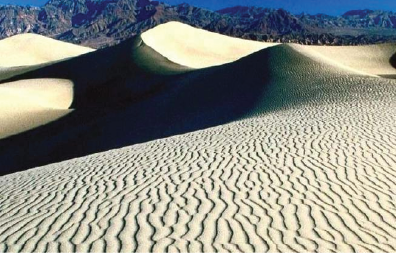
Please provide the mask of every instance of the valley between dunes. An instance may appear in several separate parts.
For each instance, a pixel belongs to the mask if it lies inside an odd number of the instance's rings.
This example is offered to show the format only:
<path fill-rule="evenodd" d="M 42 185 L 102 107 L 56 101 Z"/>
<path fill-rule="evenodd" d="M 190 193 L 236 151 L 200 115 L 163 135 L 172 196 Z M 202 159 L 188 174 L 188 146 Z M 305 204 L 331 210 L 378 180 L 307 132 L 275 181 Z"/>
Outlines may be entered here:
<path fill-rule="evenodd" d="M 171 21 L 113 47 L 95 51 L 34 35 L 21 35 L 0 41 L 0 55 L 10 55 L 0 61 L 0 252 L 396 252 L 396 115 L 395 44 L 354 47 L 320 47 L 252 42 L 211 33 Z M 20 51 L 17 46 L 25 40 L 34 41 L 30 50 Z M 50 43 L 56 53 L 49 55 L 42 48 Z"/>

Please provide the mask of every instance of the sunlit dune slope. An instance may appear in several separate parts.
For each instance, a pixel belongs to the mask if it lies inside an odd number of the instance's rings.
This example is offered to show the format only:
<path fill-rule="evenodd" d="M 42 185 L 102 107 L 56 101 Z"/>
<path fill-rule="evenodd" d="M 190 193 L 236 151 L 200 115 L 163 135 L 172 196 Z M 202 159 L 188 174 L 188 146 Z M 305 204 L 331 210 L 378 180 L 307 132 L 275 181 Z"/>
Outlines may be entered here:
<path fill-rule="evenodd" d="M 181 74 L 191 69 L 171 62 L 144 44 L 139 35 L 136 38 L 114 49 L 103 50 L 92 56 L 87 54 L 77 59 L 61 62 L 45 62 L 41 64 L 28 66 L 0 68 L 0 78 L 4 83 L 0 85 L 0 97 L 5 98 L 1 102 L 3 113 L 0 117 L 0 139 L 29 130 L 56 120 L 72 111 L 68 110 L 71 105 L 75 110 L 85 106 L 93 108 L 97 106 L 96 111 L 104 110 L 103 106 L 121 101 L 127 97 L 136 97 L 151 90 L 150 84 L 141 79 L 141 84 L 134 85 L 132 90 L 125 89 L 120 82 L 125 77 L 134 76 L 134 72 L 145 73 L 152 75 L 168 75 Z M 44 57 L 39 57 L 46 54 L 39 46 L 36 53 L 21 52 L 25 58 L 19 59 L 22 65 L 27 65 L 29 60 L 36 59 L 36 63 L 43 62 Z M 52 43 L 58 44 L 56 48 L 51 49 L 65 52 L 70 51 L 68 47 L 77 49 L 80 47 L 61 42 L 58 42 L 48 39 Z M 81 53 L 92 50 L 82 48 L 74 51 Z M 47 42 L 45 37 L 38 36 L 39 40 Z M 64 102 L 59 108 L 59 98 Z M 56 99 L 46 101 L 51 96 Z M 66 54 L 70 57 L 75 56 L 70 53 Z M 111 81 L 117 84 L 115 86 L 111 85 Z M 16 40 L 25 36 L 17 36 Z M 52 57 L 51 60 L 60 59 Z M 27 35 L 28 39 L 33 35 Z M 30 49 L 35 52 L 34 47 Z M 23 88 L 19 84 L 23 83 Z"/>
<path fill-rule="evenodd" d="M 250 41 L 237 38 L 233 38 L 199 29 L 177 22 L 170 22 L 159 26 L 142 34 L 142 38 L 145 43 L 152 48 L 170 60 L 181 65 L 193 68 L 201 68 L 224 64 L 231 62 L 265 48 L 277 45 L 277 43 L 267 43 Z"/>
<path fill-rule="evenodd" d="M 56 76 L 72 80 L 77 88 L 76 111 L 54 123 L 24 134 L 3 140 L 0 146 L 0 162 L 3 168 L 15 168 L 65 159 L 70 154 L 75 157 L 118 147 L 125 147 L 0 177 L 0 251 L 9 252 L 305 252 L 394 252 L 396 248 L 396 193 L 396 152 L 394 148 L 396 141 L 396 80 L 369 76 L 332 64 L 322 58 L 311 58 L 286 44 L 261 50 L 229 64 L 169 75 L 140 66 L 138 59 L 127 57 L 137 41 L 131 41 L 110 49 L 101 51 L 29 73 L 30 77 Z M 77 62 L 92 74 L 84 77 L 69 71 Z"/>
<path fill-rule="evenodd" d="M 93 49 L 59 41 L 36 34 L 23 34 L 0 40 L 0 67 L 11 67 L 41 64 L 73 57 L 94 51 Z"/>
<path fill-rule="evenodd" d="M 69 113 L 69 108 L 73 99 L 73 83 L 67 80 L 55 79 L 32 79 L 0 84 L 0 138 L 2 138 L 23 132 L 56 120 Z"/>
<path fill-rule="evenodd" d="M 293 45 L 294 48 L 304 54 L 310 57 L 347 70 L 359 74 L 378 76 L 392 76 L 396 75 L 396 71 L 392 64 L 392 56 L 396 54 L 396 44 L 378 44 L 380 45 L 356 46 L 307 46 Z"/>
<path fill-rule="evenodd" d="M 35 151 L 34 157 L 25 160 L 7 159 L 5 171 L 15 171 L 116 148 L 202 129 L 234 121 L 260 113 L 294 105 L 301 105 L 315 101 L 324 102 L 329 95 L 332 101 L 343 94 L 357 93 L 349 96 L 363 96 L 356 89 L 367 83 L 365 87 L 370 94 L 377 89 L 382 89 L 389 80 L 373 80 L 337 65 L 330 64 L 322 58 L 313 58 L 299 52 L 294 46 L 280 45 L 264 49 L 233 62 L 219 66 L 195 70 L 173 63 L 144 43 L 144 34 L 114 47 L 98 51 L 36 70 L 10 80 L 41 78 L 58 78 L 74 82 L 72 108 L 76 110 L 67 117 L 31 132 L 5 140 L 9 147 L 15 146 L 14 153 L 8 157 L 17 157 L 31 154 L 30 149 Z M 30 140 L 27 147 L 21 149 L 13 143 L 19 143 L 26 139 Z M 47 132 L 56 133 L 48 139 Z M 51 152 L 55 150 L 67 150 L 67 152 Z M 197 29 L 189 27 L 193 33 Z M 376 81 L 382 84 L 375 87 Z M 175 25 L 171 22 L 169 30 Z"/>
<path fill-rule="evenodd" d="M 56 120 L 69 113 L 69 107 L 73 100 L 73 82 L 57 78 L 27 79 L 20 78 L 12 82 L 0 83 L 0 139 L 32 129 Z M 54 63 L 58 61 L 67 59 L 94 51 L 91 49 L 58 41 L 38 35 L 30 34 L 22 34 L 5 39 L 0 41 L 0 80 L 5 80 L 24 73 L 35 70 Z"/>

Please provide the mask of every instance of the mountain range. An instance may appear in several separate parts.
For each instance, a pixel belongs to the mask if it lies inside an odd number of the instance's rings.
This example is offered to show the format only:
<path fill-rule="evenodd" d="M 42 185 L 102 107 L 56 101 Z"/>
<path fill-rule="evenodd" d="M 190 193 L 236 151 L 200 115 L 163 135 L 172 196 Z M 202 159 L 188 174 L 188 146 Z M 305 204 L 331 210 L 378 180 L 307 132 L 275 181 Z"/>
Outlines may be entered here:
<path fill-rule="evenodd" d="M 306 44 L 350 45 L 367 44 L 396 41 L 396 13 L 388 11 L 358 10 L 349 11 L 341 16 L 331 16 L 323 14 L 312 15 L 303 13 L 296 15 L 282 9 L 274 9 L 255 7 L 237 6 L 216 11 L 207 10 L 186 4 L 172 6 L 162 2 L 146 0 L 51 0 L 42 7 L 18 6 L 8 5 L 0 6 L 0 39 L 22 33 L 35 33 L 61 40 L 96 48 L 101 48 L 114 45 L 160 24 L 172 21 L 178 21 L 203 29 L 231 36 L 254 40 L 272 42 L 293 42 Z"/>

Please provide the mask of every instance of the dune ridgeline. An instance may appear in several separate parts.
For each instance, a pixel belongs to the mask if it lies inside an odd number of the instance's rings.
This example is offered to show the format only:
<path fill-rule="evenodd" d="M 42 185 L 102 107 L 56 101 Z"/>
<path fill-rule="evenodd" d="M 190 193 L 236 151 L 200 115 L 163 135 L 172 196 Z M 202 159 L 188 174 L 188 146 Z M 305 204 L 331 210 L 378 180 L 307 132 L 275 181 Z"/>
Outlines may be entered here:
<path fill-rule="evenodd" d="M 171 21 L 115 46 L 95 51 L 31 35 L 32 49 L 18 50 L 26 35 L 0 41 L 0 53 L 18 51 L 19 57 L 0 60 L 4 67 L 0 75 L 1 116 L 0 143 L 0 214 L 0 252 L 257 252 L 261 251 L 278 252 L 391 252 L 396 250 L 396 149 L 396 98 L 395 62 L 396 44 L 355 47 L 320 47 L 252 42 L 211 33 Z M 47 42 L 57 53 L 47 54 Z"/>

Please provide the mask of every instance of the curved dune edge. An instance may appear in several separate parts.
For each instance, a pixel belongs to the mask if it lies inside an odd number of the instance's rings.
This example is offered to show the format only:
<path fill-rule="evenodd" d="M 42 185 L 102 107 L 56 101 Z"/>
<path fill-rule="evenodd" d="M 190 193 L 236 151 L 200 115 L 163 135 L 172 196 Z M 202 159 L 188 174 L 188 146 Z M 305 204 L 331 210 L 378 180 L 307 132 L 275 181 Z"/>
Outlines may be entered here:
<path fill-rule="evenodd" d="M 135 40 L 132 47 L 131 57 L 133 62 L 140 68 L 152 74 L 167 75 L 171 75 L 185 73 L 194 69 L 181 65 L 171 61 L 155 50 L 151 47 L 146 44 L 142 38 L 142 36 L 138 36 L 133 40 Z"/>
<path fill-rule="evenodd" d="M 30 71 L 33 71 L 51 64 L 52 63 L 48 63 L 46 64 L 41 64 L 28 66 L 12 67 L 0 67 L 0 81 L 3 81 L 22 74 L 26 73 Z"/>
<path fill-rule="evenodd" d="M 170 99 L 176 108 L 193 104 L 198 112 L 208 112 L 199 108 L 200 97 L 213 91 L 213 84 L 220 80 L 225 80 L 245 89 L 239 96 L 249 94 L 253 85 L 266 86 L 266 92 L 257 96 L 263 100 L 252 117 L 219 126 L 84 157 L 0 177 L 0 252 L 281 252 L 394 252 L 396 248 L 396 193 L 396 153 L 394 147 L 396 140 L 396 88 L 394 80 L 367 77 L 343 71 L 339 67 L 315 61 L 298 53 L 287 44 L 268 49 L 221 68 L 194 71 L 196 82 L 193 91 L 188 88 Z M 230 108 L 230 100 L 215 93 L 212 103 Z M 236 70 L 235 66 L 251 71 L 244 76 L 240 72 L 230 78 L 230 70 Z M 200 82 L 212 71 L 217 74 L 212 83 Z M 251 78 L 265 71 L 272 78 Z M 273 63 L 257 65 L 257 61 Z M 225 81 L 224 89 L 231 86 Z M 121 114 L 122 123 L 126 116 Z M 206 102 L 204 106 L 214 105 Z"/>
<path fill-rule="evenodd" d="M 35 34 L 21 34 L 6 39 L 0 40 L 0 67 L 12 67 L 32 65 L 36 65 L 69 58 L 79 56 L 79 55 L 91 52 L 96 50 L 89 48 L 80 46 L 56 40 Z"/>
<path fill-rule="evenodd" d="M 0 84 L 0 139 L 29 130 L 56 120 L 66 115 L 72 111 L 67 108 L 72 104 L 73 98 L 73 84 L 70 80 L 54 79 L 30 79 Z"/>
<path fill-rule="evenodd" d="M 66 115 L 72 111 L 67 108 L 72 104 L 73 98 L 73 83 L 67 80 L 55 79 L 31 79 L 27 80 L 21 80 L 14 82 L 0 84 L 0 139 L 4 138 L 27 131 L 56 120 Z M 64 60 L 94 51 L 93 49 L 59 41 L 39 35 L 33 34 L 21 34 L 0 41 L 0 80 L 5 80 L 58 62 Z"/>
<path fill-rule="evenodd" d="M 263 49 L 281 44 L 277 43 L 268 43 L 258 42 L 234 38 L 210 32 L 177 22 L 170 22 L 154 28 L 145 32 L 141 36 L 145 44 L 173 62 L 192 68 L 205 68 L 230 63 Z M 294 44 L 289 44 L 297 51 L 313 59 L 336 67 L 355 74 L 366 75 L 374 77 L 385 76 L 391 76 L 396 74 L 396 69 L 391 65 L 390 60 L 392 56 L 396 53 L 396 44 L 387 44 L 363 46 L 306 46 Z"/>
<path fill-rule="evenodd" d="M 250 41 L 226 36 L 191 27 L 191 26 L 177 22 L 171 22 L 158 26 L 145 32 L 141 35 L 145 44 L 152 48 L 171 61 L 181 65 L 193 68 L 202 68 L 225 64 L 235 61 L 243 57 L 263 49 L 273 46 L 278 45 L 278 43 L 267 43 Z"/>
<path fill-rule="evenodd" d="M 396 44 L 385 44 L 362 46 L 305 46 L 293 44 L 292 47 L 301 53 L 313 59 L 318 60 L 356 74 L 366 75 L 374 77 L 396 75 L 396 70 L 392 65 L 390 61 L 391 57 L 396 53 Z"/>

